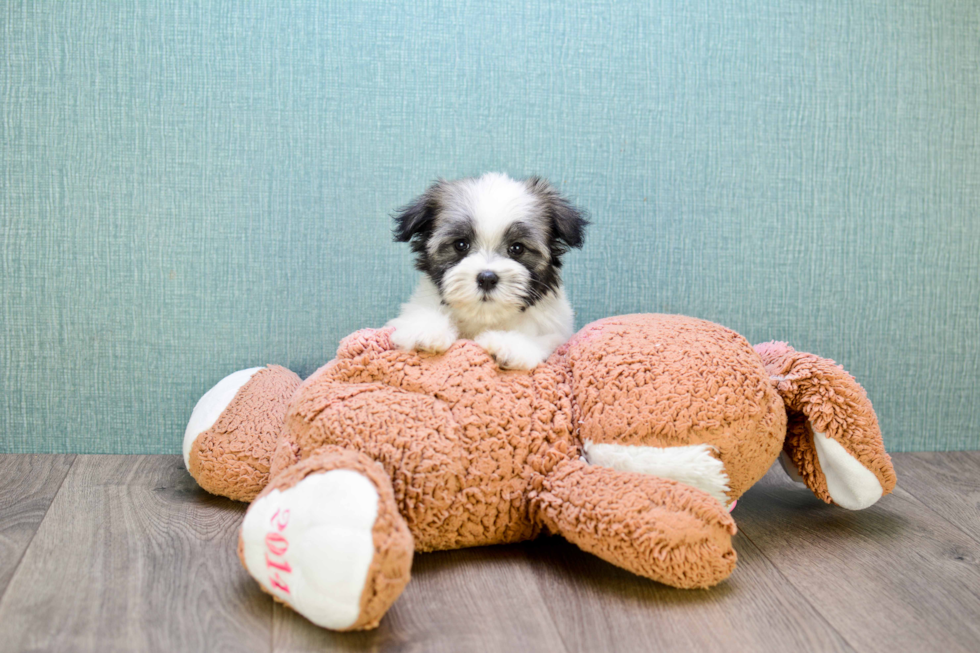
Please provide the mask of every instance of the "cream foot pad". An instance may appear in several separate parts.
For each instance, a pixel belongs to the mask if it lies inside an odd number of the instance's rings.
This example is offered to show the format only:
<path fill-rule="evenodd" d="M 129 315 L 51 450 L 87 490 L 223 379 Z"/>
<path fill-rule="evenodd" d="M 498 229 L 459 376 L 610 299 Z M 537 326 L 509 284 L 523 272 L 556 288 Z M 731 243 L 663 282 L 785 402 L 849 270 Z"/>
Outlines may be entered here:
<path fill-rule="evenodd" d="M 317 625 L 336 630 L 351 627 L 360 615 L 362 598 L 370 566 L 375 554 L 372 532 L 378 513 L 378 493 L 371 481 L 356 471 L 337 469 L 310 475 L 284 491 L 275 490 L 254 502 L 248 511 L 242 526 L 243 557 L 248 571 L 265 589 Z"/>

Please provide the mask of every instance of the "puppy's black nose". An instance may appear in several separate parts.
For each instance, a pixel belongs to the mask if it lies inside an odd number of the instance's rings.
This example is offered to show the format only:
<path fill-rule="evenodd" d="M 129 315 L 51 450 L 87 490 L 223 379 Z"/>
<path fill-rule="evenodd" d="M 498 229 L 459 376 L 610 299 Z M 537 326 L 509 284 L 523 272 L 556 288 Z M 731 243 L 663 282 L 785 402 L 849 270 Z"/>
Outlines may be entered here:
<path fill-rule="evenodd" d="M 488 270 L 484 270 L 478 274 L 476 278 L 478 287 L 485 292 L 493 289 L 497 285 L 499 278 L 497 274 Z"/>

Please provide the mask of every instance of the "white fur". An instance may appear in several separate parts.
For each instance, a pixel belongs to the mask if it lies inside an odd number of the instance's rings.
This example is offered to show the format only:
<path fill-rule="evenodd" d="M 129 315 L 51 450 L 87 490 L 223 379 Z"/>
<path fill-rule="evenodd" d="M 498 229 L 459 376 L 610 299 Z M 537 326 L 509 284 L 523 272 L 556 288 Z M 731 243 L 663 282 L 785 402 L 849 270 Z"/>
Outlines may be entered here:
<path fill-rule="evenodd" d="M 836 504 L 850 510 L 860 510 L 873 505 L 883 494 L 883 489 L 876 476 L 856 459 L 848 453 L 840 443 L 820 432 L 814 431 L 810 425 L 818 459 L 826 480 L 828 491 Z"/>
<path fill-rule="evenodd" d="M 399 317 L 389 321 L 387 325 L 395 328 L 390 340 L 399 348 L 407 351 L 420 350 L 435 353 L 443 353 L 459 338 L 459 331 L 449 311 L 441 306 L 438 290 L 426 276 L 418 285 L 409 302 L 402 305 Z"/>
<path fill-rule="evenodd" d="M 487 173 L 478 178 L 467 179 L 454 191 L 460 194 L 456 201 L 451 202 L 450 207 L 466 207 L 467 212 L 479 226 L 480 246 L 485 247 L 499 241 L 505 231 L 513 222 L 526 218 L 536 210 L 536 200 L 528 191 L 524 184 L 500 173 Z"/>
<path fill-rule="evenodd" d="M 235 372 L 225 377 L 201 397 L 195 406 L 186 428 L 183 443 L 183 454 L 185 465 L 189 471 L 189 454 L 194 443 L 199 435 L 211 428 L 239 391 L 252 377 L 258 371 L 265 368 L 256 367 Z"/>
<path fill-rule="evenodd" d="M 445 210 L 463 212 L 476 224 L 476 238 L 468 255 L 446 273 L 442 280 L 442 294 L 429 277 L 423 277 L 408 303 L 402 305 L 400 315 L 387 324 L 396 328 L 391 339 L 402 350 L 420 350 L 436 353 L 443 353 L 459 338 L 473 339 L 492 355 L 501 367 L 511 369 L 531 369 L 547 359 L 553 351 L 572 335 L 574 327 L 573 311 L 561 286 L 525 309 L 523 298 L 528 292 L 530 274 L 523 265 L 497 251 L 506 229 L 516 221 L 529 218 L 537 208 L 537 201 L 524 184 L 499 174 L 488 174 L 453 187 L 454 198 Z M 485 294 L 477 285 L 476 276 L 486 270 L 494 272 L 500 279 L 493 290 Z"/>
<path fill-rule="evenodd" d="M 642 473 L 673 480 L 698 488 L 727 506 L 728 500 L 729 480 L 723 464 L 714 454 L 715 448 L 707 444 L 668 447 L 664 448 L 634 445 L 597 444 L 587 439 L 584 444 L 585 459 L 591 464 L 623 471 Z"/>
<path fill-rule="evenodd" d="M 508 311 L 492 308 L 454 311 L 442 304 L 438 288 L 425 276 L 416 288 L 411 300 L 402 306 L 401 314 L 387 324 L 396 328 L 390 339 L 398 347 L 407 351 L 418 349 L 439 354 L 447 350 L 459 337 L 472 339 L 494 356 L 501 367 L 509 369 L 530 369 L 545 361 L 555 349 L 571 337 L 575 317 L 562 289 L 546 297 L 525 311 Z"/>
<path fill-rule="evenodd" d="M 332 629 L 344 629 L 354 624 L 360 613 L 360 601 L 375 552 L 372 533 L 378 510 L 378 492 L 365 476 L 351 470 L 339 469 L 311 475 L 284 491 L 275 490 L 251 504 L 242 525 L 245 564 L 248 571 L 265 589 L 317 625 Z M 270 556 L 267 538 L 273 531 L 283 538 L 274 544 L 284 553 Z M 289 589 L 288 594 L 270 581 L 271 574 L 278 574 L 278 580 Z M 268 555 L 274 563 L 289 564 L 289 573 L 270 566 Z M 277 522 L 288 521 L 283 529 L 276 528 Z"/>
<path fill-rule="evenodd" d="M 450 270 L 443 279 L 443 300 L 465 330 L 482 329 L 507 319 L 519 312 L 523 305 L 522 297 L 531 276 L 526 268 L 515 261 L 501 256 L 491 251 L 484 250 L 469 255 Z M 500 279 L 492 292 L 490 301 L 484 301 L 484 295 L 475 282 L 477 275 L 484 270 L 495 272 Z"/>
<path fill-rule="evenodd" d="M 387 324 L 396 328 L 391 338 L 394 344 L 404 350 L 418 349 L 435 353 L 444 353 L 459 337 L 473 339 L 496 358 L 501 367 L 509 369 L 531 369 L 545 360 L 552 352 L 572 335 L 574 319 L 572 310 L 562 289 L 544 298 L 525 311 L 509 311 L 493 307 L 453 310 L 442 304 L 438 289 L 426 276 L 419 283 L 410 301 L 402 305 L 401 314 Z"/>

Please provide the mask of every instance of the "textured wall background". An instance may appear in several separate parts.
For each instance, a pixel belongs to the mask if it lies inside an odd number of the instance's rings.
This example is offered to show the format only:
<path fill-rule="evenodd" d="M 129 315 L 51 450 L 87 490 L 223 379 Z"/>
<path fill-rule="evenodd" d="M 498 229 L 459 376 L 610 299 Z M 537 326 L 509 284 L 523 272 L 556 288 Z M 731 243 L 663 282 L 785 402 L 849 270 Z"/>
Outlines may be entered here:
<path fill-rule="evenodd" d="M 549 176 L 594 216 L 595 226 L 585 250 L 570 256 L 566 281 L 581 324 L 605 315 L 636 311 L 678 312 L 723 322 L 756 342 L 776 338 L 843 362 L 868 389 L 893 450 L 978 448 L 980 444 L 980 7 L 975 0 L 916 2 L 667 2 L 599 0 L 583 3 L 368 1 L 363 2 L 4 2 L 0 12 L 0 219 L 2 284 L 0 366 L 0 452 L 178 452 L 186 420 L 197 398 L 227 372 L 273 361 L 307 374 L 331 357 L 340 337 L 360 327 L 382 325 L 415 283 L 407 249 L 389 242 L 388 214 L 435 179 L 494 170 Z"/>

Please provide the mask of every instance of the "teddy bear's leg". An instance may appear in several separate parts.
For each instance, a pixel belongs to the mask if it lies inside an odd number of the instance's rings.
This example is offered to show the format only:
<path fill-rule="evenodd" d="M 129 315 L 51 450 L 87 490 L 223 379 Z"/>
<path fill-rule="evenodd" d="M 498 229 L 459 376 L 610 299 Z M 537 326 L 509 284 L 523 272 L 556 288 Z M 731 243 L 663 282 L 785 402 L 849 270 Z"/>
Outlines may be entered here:
<path fill-rule="evenodd" d="M 378 463 L 361 453 L 329 445 L 276 476 L 248 508 L 240 533 L 239 554 L 243 564 L 263 589 L 319 626 L 335 630 L 352 630 L 374 628 L 408 582 L 414 546 L 408 526 L 398 511 L 389 477 Z"/>
<path fill-rule="evenodd" d="M 562 536 L 579 547 L 631 572 L 673 586 L 683 588 L 709 587 L 725 579 L 736 566 L 736 554 L 730 541 L 736 530 L 735 524 L 724 505 L 704 492 L 675 481 L 648 475 L 589 465 L 581 461 L 568 461 L 558 465 L 555 470 L 540 480 L 532 494 L 532 505 L 537 519 L 549 530 Z"/>
<path fill-rule="evenodd" d="M 461 443 L 461 431 L 447 403 L 419 392 L 411 392 L 374 383 L 350 383 L 319 381 L 314 377 L 298 391 L 287 416 L 283 440 L 293 440 L 284 459 L 300 461 L 330 445 L 360 452 L 380 464 L 390 478 L 400 510 L 410 527 L 418 551 L 426 551 L 458 548 L 484 529 L 487 519 L 474 504 L 480 499 L 461 495 L 470 464 L 476 466 Z M 280 452 L 276 453 L 274 468 L 279 469 Z"/>
<path fill-rule="evenodd" d="M 269 481 L 270 463 L 283 426 L 289 401 L 301 383 L 297 375 L 282 367 L 271 365 L 236 372 L 224 378 L 203 396 L 194 408 L 186 430 L 183 445 L 185 465 L 197 482 L 207 491 L 241 501 L 251 501 Z"/>
<path fill-rule="evenodd" d="M 786 406 L 788 423 L 781 462 L 791 477 L 806 484 L 819 498 L 853 510 L 866 508 L 894 489 L 896 476 L 889 457 L 885 450 L 876 415 L 864 390 L 854 378 L 831 360 L 795 350 L 783 342 L 769 342 L 755 347 Z"/>

